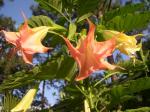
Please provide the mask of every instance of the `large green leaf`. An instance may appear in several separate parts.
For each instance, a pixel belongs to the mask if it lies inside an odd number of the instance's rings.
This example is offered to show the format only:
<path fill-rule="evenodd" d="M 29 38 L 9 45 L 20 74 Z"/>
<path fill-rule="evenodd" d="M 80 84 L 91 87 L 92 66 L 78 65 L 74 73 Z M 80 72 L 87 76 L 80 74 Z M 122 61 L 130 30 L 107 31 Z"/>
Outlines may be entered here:
<path fill-rule="evenodd" d="M 126 32 L 130 31 L 134 29 L 138 29 L 146 27 L 150 21 L 150 12 L 143 12 L 145 13 L 135 14 L 129 14 L 121 16 L 117 16 L 112 19 L 106 23 L 104 23 L 104 26 L 108 29 L 120 31 L 122 32 L 122 31 Z"/>
<path fill-rule="evenodd" d="M 28 20 L 28 25 L 31 27 L 47 26 L 52 27 L 51 30 L 60 31 L 65 31 L 65 28 L 64 27 L 54 23 L 53 20 L 52 20 L 48 17 L 46 16 L 41 15 L 37 16 L 33 16 L 29 19 Z"/>
<path fill-rule="evenodd" d="M 72 13 L 73 9 L 76 9 L 78 5 L 78 0 L 62 0 L 62 2 L 64 10 L 66 10 L 70 13 Z"/>
<path fill-rule="evenodd" d="M 62 79 L 66 79 L 70 81 L 73 79 L 74 79 L 76 71 L 76 64 L 74 60 L 70 57 L 66 56 L 60 56 L 60 57 L 52 59 L 45 63 L 35 67 L 32 70 L 28 71 L 22 71 L 16 72 L 16 73 L 11 75 L 6 79 L 3 82 L 0 87 L 0 91 L 6 90 L 8 89 L 12 89 L 24 86 L 25 85 L 32 83 L 37 80 L 45 80 Z"/>
<path fill-rule="evenodd" d="M 88 12 L 90 13 L 87 13 L 78 18 L 77 22 L 79 22 L 85 19 L 86 19 L 92 15 L 92 13 Z"/>
<path fill-rule="evenodd" d="M 31 27 L 46 26 L 53 26 L 55 23 L 49 18 L 46 16 L 40 15 L 38 16 L 33 16 L 29 19 L 28 20 L 28 25 Z"/>
<path fill-rule="evenodd" d="M 145 90 L 150 89 L 150 77 L 145 77 L 141 78 L 134 80 L 127 81 L 126 83 L 115 86 L 111 89 L 111 92 L 112 102 L 110 103 L 114 104 L 122 102 L 123 97 L 127 96 L 128 95 L 133 95 L 135 93 Z"/>
<path fill-rule="evenodd" d="M 100 0 L 78 0 L 78 9 L 77 9 L 79 16 L 83 16 L 83 15 L 94 11 L 95 10 L 96 10 L 99 5 Z"/>
<path fill-rule="evenodd" d="M 144 4 L 142 3 L 138 4 L 133 4 L 127 5 L 123 7 L 113 10 L 110 11 L 104 14 L 102 21 L 102 24 L 98 25 L 99 29 L 103 28 L 107 29 L 120 31 L 127 32 L 131 31 L 135 29 L 139 29 L 144 28 L 147 26 L 150 21 L 150 13 L 149 11 L 145 11 L 145 13 L 142 9 L 144 8 Z"/>
<path fill-rule="evenodd" d="M 129 14 L 129 13 L 132 14 L 141 9 L 145 6 L 144 5 L 143 3 L 138 3 L 140 4 L 133 4 L 127 5 L 123 7 L 118 8 L 110 11 L 106 12 L 103 17 L 104 21 L 108 21 L 115 17 L 115 16 L 119 16 Z"/>
<path fill-rule="evenodd" d="M 4 90 L 7 90 L 19 87 L 29 84 L 35 81 L 35 77 L 34 79 L 35 75 L 29 73 L 25 73 L 25 71 L 20 71 L 18 72 L 14 73 L 16 74 L 11 75 L 6 79 L 4 79 L 4 80 L 0 87 L 0 92 Z"/>
<path fill-rule="evenodd" d="M 76 70 L 76 64 L 74 60 L 70 57 L 66 57 L 62 56 L 58 58 L 50 61 L 51 62 L 47 62 L 46 64 L 40 66 L 40 70 L 42 70 L 37 74 L 36 78 L 40 80 L 44 80 L 51 79 L 49 80 L 56 79 L 65 79 L 70 80 L 74 77 Z"/>
<path fill-rule="evenodd" d="M 64 6 L 62 6 L 62 0 L 34 0 L 37 1 L 42 8 L 50 12 L 52 12 L 53 11 L 58 13 L 62 16 L 69 22 L 70 20 L 66 17 L 68 16 L 64 15 L 62 9 Z"/>
<path fill-rule="evenodd" d="M 41 7 L 49 11 L 54 11 L 58 10 L 58 11 L 62 12 L 62 7 L 63 9 L 62 4 L 62 0 L 34 0 L 39 3 Z"/>
<path fill-rule="evenodd" d="M 60 63 L 58 67 L 59 67 L 56 74 L 56 78 L 64 78 L 68 80 L 68 81 L 72 81 L 70 80 L 74 79 L 77 68 L 76 64 L 73 58 L 69 57 L 62 57 L 61 61 L 59 61 Z"/>

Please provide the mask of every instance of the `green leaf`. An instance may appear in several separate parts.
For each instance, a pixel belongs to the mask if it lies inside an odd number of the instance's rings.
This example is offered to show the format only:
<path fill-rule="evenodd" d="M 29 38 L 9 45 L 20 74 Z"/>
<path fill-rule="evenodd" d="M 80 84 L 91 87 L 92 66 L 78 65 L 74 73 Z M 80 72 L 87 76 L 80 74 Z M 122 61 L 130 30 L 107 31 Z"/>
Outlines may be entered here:
<path fill-rule="evenodd" d="M 45 64 L 40 66 L 40 70 L 42 70 L 36 75 L 36 79 L 43 80 L 45 80 L 50 79 L 48 80 L 57 79 L 64 79 L 71 80 L 74 76 L 76 71 L 75 71 L 76 69 L 75 62 L 71 57 L 67 57 L 61 56 L 59 58 L 55 59 L 51 60 L 53 61 L 48 62 Z"/>
<path fill-rule="evenodd" d="M 69 57 L 64 57 L 63 61 L 61 62 L 61 66 L 60 66 L 58 71 L 57 72 L 56 77 L 59 78 L 64 78 L 68 80 L 69 81 L 73 80 L 75 76 L 75 74 L 77 70 L 77 66 L 73 58 Z"/>
<path fill-rule="evenodd" d="M 55 78 L 56 74 L 56 73 L 58 69 L 59 62 L 57 60 L 54 60 L 50 61 L 46 63 L 39 66 L 40 70 L 40 71 L 37 75 L 36 79 L 40 80 L 44 80 L 49 79 L 50 80 Z"/>
<path fill-rule="evenodd" d="M 115 86 L 111 89 L 111 92 L 112 102 L 110 102 L 114 104 L 122 102 L 121 98 L 122 100 L 122 96 L 123 97 L 127 95 L 133 95 L 131 94 L 135 93 L 145 90 L 150 89 L 150 77 L 143 77 L 145 78 L 140 78 L 136 80 L 131 80 L 126 82 L 126 83 Z"/>
<path fill-rule="evenodd" d="M 64 12 L 66 9 L 67 12 L 72 13 L 74 8 L 75 9 L 76 9 L 78 5 L 77 2 L 78 4 L 78 0 L 62 0 L 63 8 Z"/>
<path fill-rule="evenodd" d="M 86 19 L 92 15 L 92 13 L 88 13 L 86 14 L 85 14 L 78 18 L 77 23 L 81 22 L 82 20 Z"/>
<path fill-rule="evenodd" d="M 78 6 L 76 7 L 78 7 L 77 11 L 79 15 L 80 16 L 81 16 L 88 13 L 93 12 L 95 9 L 96 11 L 96 9 L 98 6 L 100 1 L 98 0 L 78 0 Z"/>
<path fill-rule="evenodd" d="M 69 22 L 71 21 L 63 14 L 62 9 L 63 8 L 62 4 L 62 0 L 45 0 L 47 1 L 41 0 L 34 0 L 37 1 L 39 3 L 41 7 L 50 12 L 53 11 L 57 12 L 58 13 L 62 16 Z"/>
<path fill-rule="evenodd" d="M 52 59 L 47 62 L 43 64 L 38 67 L 39 71 L 37 74 L 35 74 L 33 78 L 35 79 L 33 80 L 45 80 L 60 79 L 66 79 L 70 81 L 72 78 L 73 80 L 76 70 L 75 62 L 71 57 L 65 56 L 61 55 L 63 56 L 61 56 L 57 58 Z M 32 71 L 33 73 L 33 70 Z"/>
<path fill-rule="evenodd" d="M 31 27 L 47 26 L 52 27 L 51 30 L 61 31 L 65 31 L 66 29 L 64 27 L 54 23 L 49 17 L 41 15 L 37 16 L 33 16 L 29 19 L 28 20 L 28 25 Z"/>
<path fill-rule="evenodd" d="M 127 5 L 123 7 L 118 8 L 105 13 L 103 17 L 104 21 L 108 21 L 115 17 L 115 16 L 119 16 L 129 14 L 129 13 L 132 14 L 141 9 L 145 6 L 144 5 L 143 3 L 138 3 L 140 4 L 133 4 Z"/>
<path fill-rule="evenodd" d="M 74 36 L 76 32 L 77 27 L 75 23 L 70 23 L 69 27 L 68 38 L 67 36 L 68 39 L 73 41 L 74 40 Z"/>
<path fill-rule="evenodd" d="M 138 29 L 146 27 L 150 21 L 150 12 L 143 12 L 145 13 L 135 14 L 129 14 L 121 16 L 117 16 L 112 19 L 105 24 L 104 22 L 104 24 L 107 29 L 115 30 L 119 31 L 123 32 L 122 31 L 126 32 L 130 31 L 134 29 Z"/>
<path fill-rule="evenodd" d="M 41 7 L 49 11 L 53 11 L 60 10 L 58 11 L 62 12 L 62 0 L 34 0 L 39 3 Z"/>
<path fill-rule="evenodd" d="M 106 30 L 107 29 L 121 31 L 126 32 L 133 31 L 131 30 L 145 28 L 148 24 L 150 21 L 150 13 L 149 11 L 145 11 L 145 13 L 142 9 L 144 8 L 144 4 L 142 3 L 139 4 L 133 4 L 127 5 L 123 7 L 110 11 L 104 14 L 101 24 L 100 23 L 99 28 L 100 26 L 104 26 Z"/>
<path fill-rule="evenodd" d="M 28 24 L 30 27 L 34 27 L 45 26 L 54 26 L 55 24 L 51 19 L 46 16 L 40 15 L 38 16 L 33 16 L 29 19 L 28 20 Z"/>

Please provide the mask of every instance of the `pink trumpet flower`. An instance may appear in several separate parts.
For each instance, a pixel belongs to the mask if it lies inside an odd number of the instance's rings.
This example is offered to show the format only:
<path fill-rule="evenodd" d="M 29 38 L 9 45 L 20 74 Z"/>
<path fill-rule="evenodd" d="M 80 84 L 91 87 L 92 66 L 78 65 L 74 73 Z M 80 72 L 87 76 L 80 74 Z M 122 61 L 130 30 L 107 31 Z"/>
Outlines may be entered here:
<path fill-rule="evenodd" d="M 102 42 L 97 42 L 94 38 L 95 26 L 92 22 L 88 20 L 89 26 L 89 30 L 87 35 L 86 38 L 80 38 L 79 42 L 76 48 L 73 46 L 67 38 L 64 38 L 65 41 L 72 56 L 76 61 L 79 67 L 79 73 L 76 78 L 75 80 L 77 81 L 82 80 L 88 77 L 92 73 L 96 70 L 98 70 L 111 69 L 111 70 L 115 68 L 115 67 L 116 66 L 112 65 L 105 60 L 106 57 L 110 56 L 115 48 L 116 43 L 115 38 L 110 38 L 112 39 Z"/>

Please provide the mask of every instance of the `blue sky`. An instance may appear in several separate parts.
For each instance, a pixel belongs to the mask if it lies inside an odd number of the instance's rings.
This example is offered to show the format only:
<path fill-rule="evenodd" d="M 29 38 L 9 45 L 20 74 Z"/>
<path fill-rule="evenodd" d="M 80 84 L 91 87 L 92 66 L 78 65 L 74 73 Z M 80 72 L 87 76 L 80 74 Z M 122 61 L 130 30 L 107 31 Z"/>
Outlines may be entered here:
<path fill-rule="evenodd" d="M 20 22 L 21 24 L 24 20 L 21 14 L 21 11 L 23 11 L 28 19 L 29 18 L 32 16 L 32 11 L 30 10 L 30 6 L 33 5 L 37 5 L 36 1 L 35 3 L 34 0 L 15 0 L 12 2 L 9 0 L 4 0 L 4 6 L 0 8 L 0 15 L 2 15 L 10 17 L 14 20 L 16 21 L 16 27 L 20 25 Z M 46 97 L 47 95 L 48 100 L 50 104 L 50 105 L 54 105 L 59 97 L 59 94 L 57 90 L 52 87 L 48 90 L 46 88 L 45 95 Z M 40 85 L 40 90 L 38 91 L 42 91 L 41 86 L 42 88 L 42 82 Z M 56 91 L 56 96 L 54 96 L 52 95 L 54 91 L 55 93 Z"/>
<path fill-rule="evenodd" d="M 33 1 L 35 0 L 15 0 L 12 2 L 9 0 L 4 0 L 4 5 L 0 10 L 0 15 L 2 14 L 9 17 L 13 17 L 11 18 L 16 21 L 16 26 L 17 26 L 21 23 L 23 22 L 23 18 L 21 14 L 21 9 L 29 19 L 30 16 L 31 18 L 32 13 L 30 9 L 31 4 L 32 5 L 36 5 L 37 3 Z"/>

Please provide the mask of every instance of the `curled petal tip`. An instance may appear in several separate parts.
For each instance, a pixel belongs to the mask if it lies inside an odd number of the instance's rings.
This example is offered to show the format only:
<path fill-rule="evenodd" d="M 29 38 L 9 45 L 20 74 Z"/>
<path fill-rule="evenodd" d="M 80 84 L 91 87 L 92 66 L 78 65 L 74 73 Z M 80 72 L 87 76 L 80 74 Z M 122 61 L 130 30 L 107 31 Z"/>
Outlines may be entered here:
<path fill-rule="evenodd" d="M 49 47 L 47 51 L 48 52 L 53 50 L 54 48 L 53 47 Z"/>
<path fill-rule="evenodd" d="M 85 79 L 85 77 L 77 77 L 76 76 L 75 81 L 80 81 Z"/>
<path fill-rule="evenodd" d="M 21 10 L 21 14 L 25 21 L 26 22 L 27 22 L 27 18 L 24 12 Z"/>

